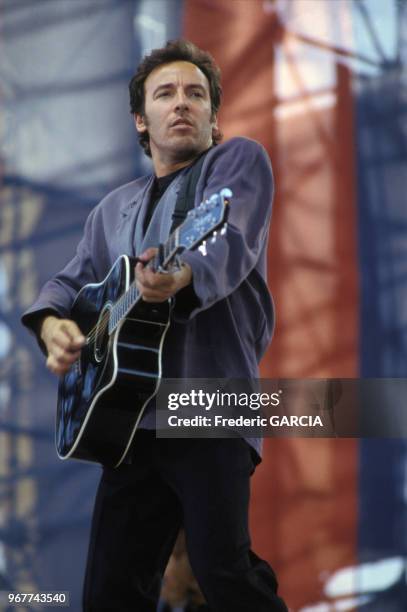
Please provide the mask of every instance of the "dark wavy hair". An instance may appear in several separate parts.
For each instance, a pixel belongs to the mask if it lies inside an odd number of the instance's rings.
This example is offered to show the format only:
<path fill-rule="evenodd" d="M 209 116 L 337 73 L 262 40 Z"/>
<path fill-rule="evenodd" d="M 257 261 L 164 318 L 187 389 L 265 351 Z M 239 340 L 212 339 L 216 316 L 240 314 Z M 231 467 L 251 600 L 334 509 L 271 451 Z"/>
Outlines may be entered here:
<path fill-rule="evenodd" d="M 162 65 L 177 61 L 185 61 L 196 65 L 205 75 L 208 80 L 211 103 L 212 119 L 217 113 L 221 104 L 222 89 L 220 83 L 220 70 L 210 54 L 200 49 L 190 41 L 179 39 L 178 40 L 168 41 L 165 47 L 152 50 L 150 54 L 143 58 L 129 84 L 130 102 L 131 113 L 144 115 L 145 109 L 145 98 L 144 83 L 151 72 L 156 68 Z M 151 153 L 148 132 L 139 134 L 139 141 L 146 154 L 151 157 Z M 218 144 L 222 139 L 222 134 L 216 127 L 213 131 L 213 144 Z"/>

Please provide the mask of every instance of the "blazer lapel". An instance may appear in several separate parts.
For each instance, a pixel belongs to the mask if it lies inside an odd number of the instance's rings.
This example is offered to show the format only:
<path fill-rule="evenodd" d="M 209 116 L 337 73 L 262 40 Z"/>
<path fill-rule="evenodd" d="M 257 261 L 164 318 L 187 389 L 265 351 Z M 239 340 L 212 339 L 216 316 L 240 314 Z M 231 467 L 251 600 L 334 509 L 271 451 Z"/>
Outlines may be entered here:
<path fill-rule="evenodd" d="M 142 232 L 143 222 L 147 209 L 150 198 L 154 177 L 151 176 L 144 187 L 135 197 L 121 208 L 119 219 L 116 229 L 119 247 L 119 254 L 126 254 L 133 257 L 140 253 L 140 247 L 142 243 Z"/>

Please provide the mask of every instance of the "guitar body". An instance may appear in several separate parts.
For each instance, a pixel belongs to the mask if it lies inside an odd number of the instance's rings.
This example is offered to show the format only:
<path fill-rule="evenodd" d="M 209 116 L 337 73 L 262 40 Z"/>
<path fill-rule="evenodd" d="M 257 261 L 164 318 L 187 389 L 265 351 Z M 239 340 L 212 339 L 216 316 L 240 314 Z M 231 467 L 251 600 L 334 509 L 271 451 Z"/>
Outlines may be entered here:
<path fill-rule="evenodd" d="M 164 338 L 169 325 L 171 308 L 170 303 L 148 304 L 140 300 L 110 334 L 108 329 L 109 317 L 112 307 L 127 290 L 134 279 L 134 261 L 123 254 L 115 263 L 102 283 L 85 285 L 77 296 L 70 315 L 87 338 L 79 358 L 61 380 L 59 387 L 56 423 L 56 448 L 60 459 L 73 458 L 96 462 L 115 467 L 122 462 L 128 450 L 146 406 L 157 391 L 161 373 L 161 357 Z"/>

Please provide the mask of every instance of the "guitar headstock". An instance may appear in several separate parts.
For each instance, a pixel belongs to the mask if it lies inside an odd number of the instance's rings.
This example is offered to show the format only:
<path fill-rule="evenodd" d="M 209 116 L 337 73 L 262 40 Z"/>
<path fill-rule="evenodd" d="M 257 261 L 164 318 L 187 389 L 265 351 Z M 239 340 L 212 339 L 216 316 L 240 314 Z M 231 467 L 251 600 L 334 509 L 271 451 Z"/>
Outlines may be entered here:
<path fill-rule="evenodd" d="M 189 211 L 185 220 L 178 228 L 178 250 L 193 249 L 199 247 L 200 251 L 205 254 L 205 247 L 206 239 L 211 238 L 214 242 L 218 232 L 223 233 L 226 231 L 226 222 L 228 214 L 230 200 L 233 195 L 231 189 L 225 188 L 213 195 L 207 200 L 203 202 L 197 207 Z"/>

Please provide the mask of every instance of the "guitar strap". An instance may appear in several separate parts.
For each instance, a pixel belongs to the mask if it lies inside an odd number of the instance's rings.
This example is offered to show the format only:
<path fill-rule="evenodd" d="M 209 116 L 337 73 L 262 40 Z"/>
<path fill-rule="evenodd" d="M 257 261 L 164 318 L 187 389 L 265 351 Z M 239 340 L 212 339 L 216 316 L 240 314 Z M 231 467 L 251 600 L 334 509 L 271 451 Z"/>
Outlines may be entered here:
<path fill-rule="evenodd" d="M 177 199 L 172 217 L 172 226 L 171 224 L 170 234 L 183 222 L 187 215 L 188 211 L 194 207 L 196 187 L 200 176 L 202 167 L 206 156 L 210 149 L 208 149 L 201 154 L 195 161 L 186 175 L 182 183 Z"/>

